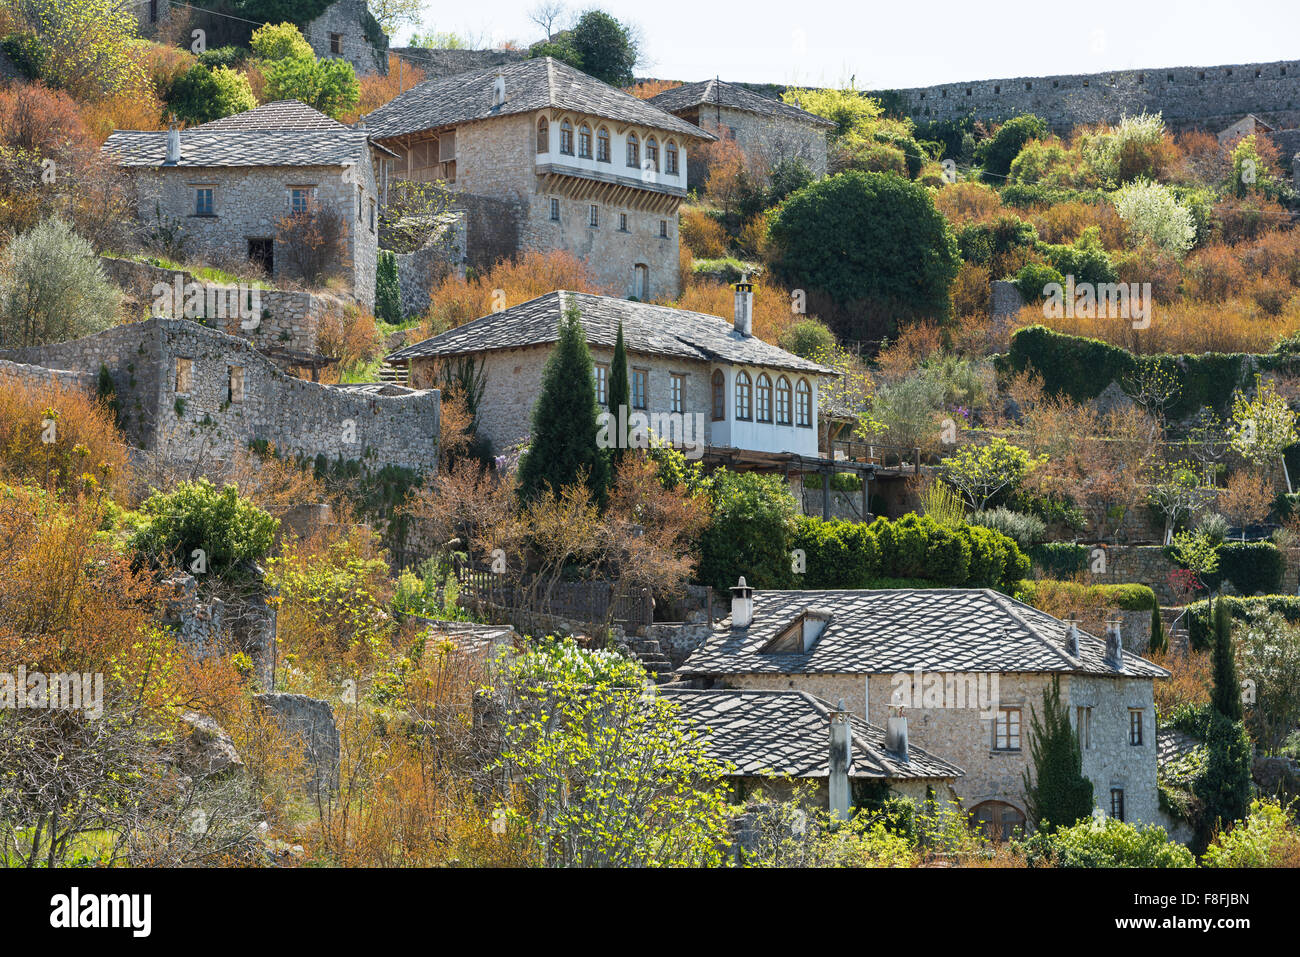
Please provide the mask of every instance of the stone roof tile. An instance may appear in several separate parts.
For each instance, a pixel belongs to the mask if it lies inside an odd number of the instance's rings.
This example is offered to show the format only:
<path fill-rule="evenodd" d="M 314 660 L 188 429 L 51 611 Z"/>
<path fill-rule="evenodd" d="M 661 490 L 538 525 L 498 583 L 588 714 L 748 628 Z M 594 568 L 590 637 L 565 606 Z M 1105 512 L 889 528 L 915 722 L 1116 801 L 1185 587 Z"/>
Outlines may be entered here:
<path fill-rule="evenodd" d="M 710 79 L 673 88 L 650 98 L 648 102 L 672 114 L 699 106 L 716 105 L 761 115 L 781 117 L 827 128 L 833 128 L 837 125 L 828 119 L 804 110 L 778 99 L 761 95 L 743 87 L 715 79 Z"/>

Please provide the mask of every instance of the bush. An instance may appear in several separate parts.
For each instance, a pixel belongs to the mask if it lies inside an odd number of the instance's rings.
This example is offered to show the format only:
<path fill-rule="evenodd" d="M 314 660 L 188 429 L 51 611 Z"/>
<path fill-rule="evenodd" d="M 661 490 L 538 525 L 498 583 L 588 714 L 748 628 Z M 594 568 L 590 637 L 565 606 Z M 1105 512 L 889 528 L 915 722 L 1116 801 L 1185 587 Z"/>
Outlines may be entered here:
<path fill-rule="evenodd" d="M 1070 868 L 1189 868 L 1195 866 L 1192 852 L 1172 840 L 1160 825 L 1138 826 L 1111 818 L 1100 820 L 1089 818 L 1070 827 L 1059 828 L 1052 833 L 1038 832 L 1020 846 L 1030 866 L 1052 866 Z"/>
<path fill-rule="evenodd" d="M 792 546 L 805 552 L 806 569 L 799 586 L 805 588 L 864 588 L 880 575 L 880 550 L 875 534 L 864 524 L 839 521 L 826 521 L 809 517 L 800 517 Z"/>
<path fill-rule="evenodd" d="M 794 584 L 791 557 L 792 543 L 796 526 L 796 503 L 787 486 L 779 476 L 734 472 L 719 468 L 709 479 L 708 488 L 713 517 L 700 539 L 699 580 L 721 590 L 731 589 L 742 574 L 752 588 L 787 588 Z"/>
<path fill-rule="evenodd" d="M 1046 138 L 1049 132 L 1047 124 L 1043 119 L 1031 114 L 1022 114 L 1003 123 L 991 137 L 978 145 L 975 156 L 976 161 L 983 169 L 987 179 L 1000 186 L 1009 174 L 1012 162 L 1029 140 Z"/>
<path fill-rule="evenodd" d="M 1222 604 L 1234 620 L 1245 620 L 1252 612 L 1277 613 L 1292 623 L 1300 623 L 1300 596 L 1274 594 L 1255 597 L 1243 597 L 1220 595 L 1214 599 L 1214 606 Z M 1209 601 L 1205 599 L 1187 605 L 1187 623 L 1190 643 L 1194 649 L 1202 650 L 1208 647 L 1212 634 L 1212 624 L 1209 620 Z"/>
<path fill-rule="evenodd" d="M 1196 238 L 1196 230 L 1192 214 L 1179 203 L 1169 187 L 1146 180 L 1137 180 L 1122 187 L 1115 196 L 1115 204 L 1118 212 L 1127 227 L 1131 244 L 1137 246 L 1148 244 L 1180 257 L 1190 250 Z"/>
<path fill-rule="evenodd" d="M 1288 809 L 1275 798 L 1258 798 L 1251 802 L 1249 816 L 1230 829 L 1220 832 L 1213 840 L 1202 858 L 1202 866 L 1216 868 L 1261 867 L 1294 866 L 1300 851 L 1300 837 Z"/>
<path fill-rule="evenodd" d="M 977 511 L 970 518 L 971 524 L 993 529 L 1013 539 L 1022 550 L 1028 552 L 1033 544 L 1041 540 L 1046 530 L 1045 522 L 1035 516 L 1012 511 L 1003 506 L 985 511 Z"/>
<path fill-rule="evenodd" d="M 815 360 L 817 356 L 827 353 L 836 343 L 835 337 L 825 324 L 814 318 L 804 318 L 786 330 L 778 341 L 779 346 L 789 352 L 807 359 Z"/>
<path fill-rule="evenodd" d="M 1056 270 L 1064 276 L 1073 276 L 1076 283 L 1104 284 L 1118 282 L 1118 275 L 1114 265 L 1100 240 L 1100 230 L 1096 227 L 1088 227 L 1073 244 L 1065 245 L 1040 244 L 1040 250 Z"/>
<path fill-rule="evenodd" d="M 1047 542 L 1030 547 L 1027 551 L 1032 562 L 1049 578 L 1069 578 L 1088 568 L 1090 550 L 1089 546 L 1063 542 Z"/>
<path fill-rule="evenodd" d="M 391 325 L 400 324 L 403 318 L 400 286 L 395 255 L 388 250 L 379 250 L 377 262 L 375 300 L 375 317 Z"/>
<path fill-rule="evenodd" d="M 679 234 L 681 242 L 685 244 L 694 256 L 703 259 L 715 259 L 725 257 L 727 253 L 727 238 L 721 223 L 714 217 L 699 209 L 687 208 L 682 211 L 679 223 Z"/>
<path fill-rule="evenodd" d="M 1017 290 L 1027 303 L 1041 302 L 1046 296 L 1046 288 L 1053 283 L 1064 289 L 1065 278 L 1058 270 L 1044 263 L 1028 263 L 1019 270 L 1014 280 Z"/>
<path fill-rule="evenodd" d="M 886 577 L 920 579 L 935 584 L 957 587 L 990 587 L 1009 592 L 1028 570 L 1030 563 L 1012 539 L 992 529 L 969 525 L 943 526 L 928 517 L 909 513 L 895 522 L 879 517 L 869 527 L 876 537 L 880 550 L 881 575 Z"/>
<path fill-rule="evenodd" d="M 169 112 L 177 121 L 187 124 L 200 124 L 253 109 L 257 106 L 248 78 L 224 65 L 211 70 L 200 64 L 195 64 L 172 83 L 165 96 Z"/>
<path fill-rule="evenodd" d="M 1218 571 L 1201 576 L 1203 584 L 1211 590 L 1218 590 L 1224 581 L 1231 582 L 1237 591 L 1247 596 L 1276 594 L 1281 585 L 1286 565 L 1285 555 L 1272 542 L 1222 542 L 1216 549 L 1219 560 Z M 1172 546 L 1167 546 L 1164 553 L 1173 562 L 1178 563 L 1176 549 Z"/>
<path fill-rule="evenodd" d="M 170 492 L 154 491 L 139 509 L 146 522 L 131 538 L 130 546 L 163 567 L 185 567 L 195 571 L 196 551 L 201 550 L 207 573 L 224 574 L 247 562 L 257 562 L 270 552 L 279 526 L 278 520 L 240 496 L 237 487 L 229 484 L 220 489 L 204 478 L 193 482 L 181 482 Z"/>
<path fill-rule="evenodd" d="M 1040 586 L 1047 585 L 1059 592 L 1079 595 L 1082 600 L 1094 599 L 1108 607 L 1129 611 L 1149 610 L 1158 607 L 1154 590 L 1147 586 L 1133 583 L 1111 584 L 1087 584 L 1066 580 L 1039 579 L 1031 580 L 1019 581 L 1012 596 L 1023 603 L 1036 606 Z"/>

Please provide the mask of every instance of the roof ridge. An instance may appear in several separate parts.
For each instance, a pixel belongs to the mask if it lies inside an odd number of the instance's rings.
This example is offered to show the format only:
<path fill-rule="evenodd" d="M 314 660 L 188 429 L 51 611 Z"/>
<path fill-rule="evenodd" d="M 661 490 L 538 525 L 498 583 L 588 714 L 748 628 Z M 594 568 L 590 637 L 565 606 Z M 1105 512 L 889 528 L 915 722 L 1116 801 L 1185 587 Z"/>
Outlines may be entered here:
<path fill-rule="evenodd" d="M 1082 657 L 1076 658 L 1070 656 L 1061 648 L 1043 636 L 1014 608 L 1011 604 L 1023 604 L 1008 596 L 990 589 L 983 589 L 989 596 L 1026 629 L 1033 638 L 1051 650 L 1073 667 L 1080 667 L 1082 663 Z M 1023 605 L 1027 608 L 1032 606 Z"/>

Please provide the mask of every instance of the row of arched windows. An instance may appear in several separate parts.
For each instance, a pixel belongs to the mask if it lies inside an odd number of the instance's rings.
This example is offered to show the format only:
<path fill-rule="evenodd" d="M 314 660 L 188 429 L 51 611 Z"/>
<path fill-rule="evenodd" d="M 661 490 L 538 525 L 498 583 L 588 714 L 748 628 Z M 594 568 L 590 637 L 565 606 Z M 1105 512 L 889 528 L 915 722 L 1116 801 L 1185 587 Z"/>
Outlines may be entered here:
<path fill-rule="evenodd" d="M 598 162 L 611 162 L 609 130 L 603 126 L 597 129 L 594 141 L 594 158 L 592 128 L 584 122 L 577 127 L 576 156 L 581 159 L 594 159 Z M 674 140 L 668 140 L 663 147 L 663 172 L 669 175 L 679 175 L 679 150 Z M 559 152 L 564 155 L 575 155 L 575 131 L 572 123 L 566 119 L 560 122 Z M 626 166 L 641 169 L 641 141 L 635 132 L 629 132 L 626 141 Z M 660 172 L 660 147 L 657 139 L 652 135 L 645 140 L 645 168 Z M 536 151 L 540 153 L 550 152 L 550 124 L 546 116 L 538 120 Z"/>
<path fill-rule="evenodd" d="M 812 427 L 812 389 L 807 379 L 800 377 L 793 387 L 785 375 L 779 376 L 774 386 L 767 373 L 759 373 L 756 382 L 745 371 L 739 371 L 736 377 L 734 393 L 735 418 L 740 421 L 751 421 L 808 427 Z M 726 386 L 724 372 L 715 369 L 712 377 L 713 421 L 726 420 Z"/>

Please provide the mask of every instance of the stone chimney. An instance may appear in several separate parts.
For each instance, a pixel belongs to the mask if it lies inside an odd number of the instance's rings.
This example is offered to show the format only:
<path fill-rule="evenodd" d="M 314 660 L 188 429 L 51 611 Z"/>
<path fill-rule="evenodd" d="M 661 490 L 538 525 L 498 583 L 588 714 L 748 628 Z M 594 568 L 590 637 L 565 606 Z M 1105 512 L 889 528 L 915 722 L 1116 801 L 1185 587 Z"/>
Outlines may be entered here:
<path fill-rule="evenodd" d="M 1079 635 L 1076 621 L 1072 619 L 1068 619 L 1065 639 L 1066 649 L 1066 653 L 1073 657 L 1079 657 Z"/>
<path fill-rule="evenodd" d="M 829 807 L 831 815 L 835 820 L 848 821 L 851 801 L 851 790 L 849 776 L 852 758 L 852 734 L 849 714 L 844 707 L 844 701 L 840 698 L 836 710 L 830 713 L 829 780 Z"/>
<path fill-rule="evenodd" d="M 495 108 L 504 105 L 506 98 L 506 83 L 503 71 L 498 71 L 495 76 L 493 88 L 493 93 L 492 106 Z"/>
<path fill-rule="evenodd" d="M 753 287 L 746 273 L 735 285 L 734 306 L 734 327 L 736 332 L 745 337 L 752 336 L 752 317 Z"/>
<path fill-rule="evenodd" d="M 732 597 L 731 608 L 731 614 L 732 628 L 748 628 L 753 618 L 753 606 L 752 589 L 747 584 L 744 576 L 740 576 L 737 586 L 731 588 Z"/>
<path fill-rule="evenodd" d="M 890 708 L 891 713 L 887 717 L 885 744 L 886 750 L 906 763 L 910 761 L 909 754 L 907 720 L 901 707 L 894 706 Z"/>
<path fill-rule="evenodd" d="M 1123 651 L 1120 621 L 1116 619 L 1107 622 L 1105 661 L 1107 665 L 1117 670 L 1123 670 Z"/>
<path fill-rule="evenodd" d="M 180 129 L 173 122 L 169 127 L 167 132 L 166 151 L 166 164 L 175 164 L 179 162 L 181 157 Z"/>

